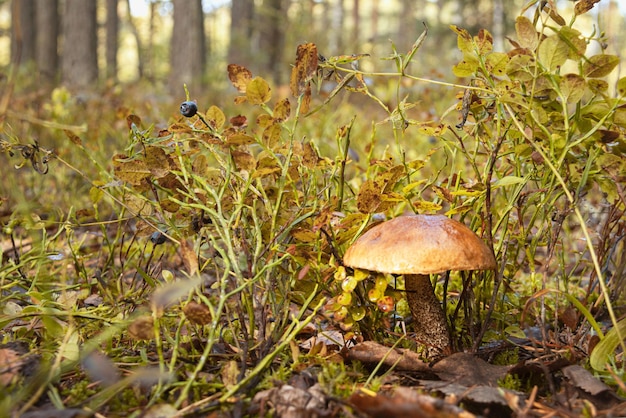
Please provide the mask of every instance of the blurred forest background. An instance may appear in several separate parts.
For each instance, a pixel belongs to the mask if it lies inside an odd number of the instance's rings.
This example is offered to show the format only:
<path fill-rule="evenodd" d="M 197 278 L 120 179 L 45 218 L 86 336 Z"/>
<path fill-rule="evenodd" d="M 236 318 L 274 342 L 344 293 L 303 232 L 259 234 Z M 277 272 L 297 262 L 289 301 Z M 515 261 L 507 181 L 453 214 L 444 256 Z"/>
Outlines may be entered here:
<path fill-rule="evenodd" d="M 181 94 L 183 82 L 196 93 L 226 87 L 225 68 L 228 63 L 238 63 L 279 85 L 286 83 L 297 45 L 304 42 L 314 42 L 323 56 L 365 53 L 377 58 L 363 61 L 366 70 L 375 71 L 393 62 L 378 59 L 391 54 L 390 41 L 401 52 L 407 51 L 426 25 L 430 28 L 427 46 L 420 51 L 418 61 L 422 67 L 413 70 L 416 74 L 441 79 L 452 78 L 451 72 L 440 73 L 441 69 L 449 68 L 457 61 L 456 36 L 448 27 L 453 24 L 475 33 L 481 28 L 487 28 L 494 36 L 494 50 L 501 50 L 514 31 L 515 18 L 524 7 L 526 0 L 477 0 L 469 1 L 447 0 L 232 0 L 171 0 L 15 0 L 0 2 L 0 65 L 5 68 L 11 63 L 24 70 L 25 80 L 18 85 L 54 86 L 60 83 L 68 87 L 99 86 L 140 81 Z M 625 3 L 617 0 L 602 0 L 586 18 L 582 33 L 592 33 L 595 28 L 603 28 L 608 43 L 594 47 L 622 57 L 626 46 L 618 40 L 623 39 Z M 573 8 L 573 1 L 555 1 L 560 11 Z M 623 70 L 613 74 L 616 80 Z"/>

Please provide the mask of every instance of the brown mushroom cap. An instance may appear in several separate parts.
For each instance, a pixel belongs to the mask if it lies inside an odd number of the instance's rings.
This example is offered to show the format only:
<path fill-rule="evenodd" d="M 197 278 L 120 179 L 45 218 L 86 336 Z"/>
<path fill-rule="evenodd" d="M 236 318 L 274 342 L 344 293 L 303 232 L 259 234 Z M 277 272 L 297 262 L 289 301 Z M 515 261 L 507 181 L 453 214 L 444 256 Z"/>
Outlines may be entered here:
<path fill-rule="evenodd" d="M 458 271 L 494 269 L 496 264 L 493 253 L 477 235 L 461 223 L 442 215 L 411 215 L 401 216 L 374 226 L 354 242 L 344 255 L 344 264 L 350 267 L 395 274 L 433 274 L 451 270 Z"/>

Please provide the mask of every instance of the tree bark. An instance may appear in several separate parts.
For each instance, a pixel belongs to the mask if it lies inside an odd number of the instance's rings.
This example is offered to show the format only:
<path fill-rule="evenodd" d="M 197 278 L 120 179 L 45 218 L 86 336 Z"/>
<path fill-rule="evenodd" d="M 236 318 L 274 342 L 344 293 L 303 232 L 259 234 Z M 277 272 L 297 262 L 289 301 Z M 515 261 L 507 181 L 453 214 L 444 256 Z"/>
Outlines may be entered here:
<path fill-rule="evenodd" d="M 114 82 L 117 78 L 117 61 L 119 29 L 118 0 L 106 0 L 106 75 L 107 79 L 112 79 Z"/>
<path fill-rule="evenodd" d="M 58 46 L 59 26 L 58 0 L 35 0 L 36 36 L 36 46 L 35 44 L 36 55 L 35 59 L 39 73 L 41 78 L 47 81 L 51 81 L 55 80 L 58 74 L 59 66 Z"/>
<path fill-rule="evenodd" d="M 355 49 L 354 52 L 360 52 L 361 45 L 360 38 L 360 32 L 361 34 L 360 25 L 360 0 L 353 0 L 352 18 L 353 22 L 351 41 L 351 47 Z"/>
<path fill-rule="evenodd" d="M 231 12 L 230 41 L 229 45 L 228 56 L 229 63 L 239 64 L 247 67 L 250 65 L 251 55 L 251 49 L 253 30 L 254 4 L 254 0 L 232 0 Z"/>
<path fill-rule="evenodd" d="M 258 58 L 262 64 L 264 69 L 276 84 L 281 84 L 282 76 L 284 71 L 281 70 L 285 33 L 287 27 L 286 22 L 286 4 L 285 0 L 263 0 L 261 35 L 260 40 L 260 50 L 263 54 Z"/>
<path fill-rule="evenodd" d="M 62 76 L 63 82 L 69 86 L 84 87 L 98 80 L 97 45 L 97 28 L 96 9 L 97 3 L 93 1 L 77 0 L 66 0 L 63 18 L 63 50 L 61 58 Z"/>
<path fill-rule="evenodd" d="M 13 0 L 11 6 L 11 62 L 15 64 L 24 65 L 35 60 L 35 42 L 36 36 L 35 13 L 34 0 Z"/>
<path fill-rule="evenodd" d="M 137 66 L 138 78 L 141 79 L 145 77 L 148 72 L 144 71 L 146 67 L 151 68 L 151 58 L 150 60 L 151 43 L 149 43 L 148 47 L 144 48 L 143 42 L 140 35 L 136 24 L 131 12 L 130 0 L 126 0 L 126 9 L 128 13 L 128 24 L 132 35 L 135 40 L 137 51 Z M 151 1 L 150 6 L 150 34 L 149 38 L 151 38 L 153 34 L 152 30 L 153 18 L 153 14 L 155 3 Z M 151 78 L 149 74 L 147 78 Z"/>
<path fill-rule="evenodd" d="M 204 71 L 206 59 L 204 23 L 204 17 L 201 0 L 173 0 L 174 10 L 174 16 L 173 33 L 171 39 L 170 62 L 170 90 L 174 93 L 183 91 L 183 84 L 187 84 L 190 89 L 202 88 L 202 76 Z"/>
<path fill-rule="evenodd" d="M 417 37 L 417 20 L 415 16 L 415 2 L 412 0 L 402 0 L 402 7 L 399 18 L 395 42 L 398 52 L 407 52 Z"/>

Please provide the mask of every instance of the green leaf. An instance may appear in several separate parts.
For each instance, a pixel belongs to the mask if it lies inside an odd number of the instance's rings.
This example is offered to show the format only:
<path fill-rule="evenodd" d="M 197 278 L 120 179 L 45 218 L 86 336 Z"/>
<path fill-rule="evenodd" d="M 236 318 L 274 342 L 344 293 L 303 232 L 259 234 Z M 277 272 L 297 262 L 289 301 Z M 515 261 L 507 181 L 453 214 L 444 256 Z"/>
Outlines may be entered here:
<path fill-rule="evenodd" d="M 594 370 L 601 371 L 605 370 L 606 365 L 620 343 L 619 335 L 621 335 L 623 339 L 626 334 L 626 318 L 625 318 L 618 322 L 616 327 L 611 329 L 599 343 L 594 348 L 590 356 L 590 364 Z"/>
<path fill-rule="evenodd" d="M 544 67 L 550 71 L 555 71 L 567 60 L 569 48 L 567 44 L 557 35 L 552 35 L 543 40 L 538 49 L 538 57 L 539 61 Z"/>
<path fill-rule="evenodd" d="M 583 74 L 587 77 L 594 78 L 598 78 L 606 76 L 613 71 L 613 70 L 619 63 L 619 57 L 614 55 L 604 54 L 600 54 L 590 57 L 583 65 Z"/>
<path fill-rule="evenodd" d="M 521 183 L 525 182 L 525 179 L 521 177 L 515 176 L 506 176 L 498 180 L 493 184 L 493 188 L 495 188 L 507 186 Z"/>
<path fill-rule="evenodd" d="M 586 40 L 582 38 L 581 34 L 578 30 L 571 28 L 567 26 L 563 26 L 559 31 L 559 35 L 562 40 L 569 46 L 568 58 L 574 60 L 578 60 L 584 56 L 587 46 Z"/>
<path fill-rule="evenodd" d="M 507 326 L 504 330 L 509 336 L 520 338 L 526 338 L 526 336 L 523 330 L 517 325 L 509 325 L 511 326 Z"/>

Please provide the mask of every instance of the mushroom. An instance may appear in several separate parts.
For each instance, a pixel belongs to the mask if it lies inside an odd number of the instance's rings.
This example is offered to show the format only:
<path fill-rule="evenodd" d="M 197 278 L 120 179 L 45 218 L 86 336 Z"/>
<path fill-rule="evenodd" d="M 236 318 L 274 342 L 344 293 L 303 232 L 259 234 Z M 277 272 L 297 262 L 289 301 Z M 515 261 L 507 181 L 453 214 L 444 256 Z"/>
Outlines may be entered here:
<path fill-rule="evenodd" d="M 410 215 L 401 216 L 374 226 L 360 237 L 349 247 L 344 256 L 343 263 L 349 267 L 385 273 L 404 275 L 407 301 L 414 321 L 414 326 L 417 340 L 428 347 L 428 358 L 451 352 L 450 339 L 445 314 L 434 292 L 429 275 L 452 270 L 464 271 L 469 270 L 486 270 L 496 268 L 496 263 L 492 250 L 473 232 L 461 223 L 442 215 Z"/>

